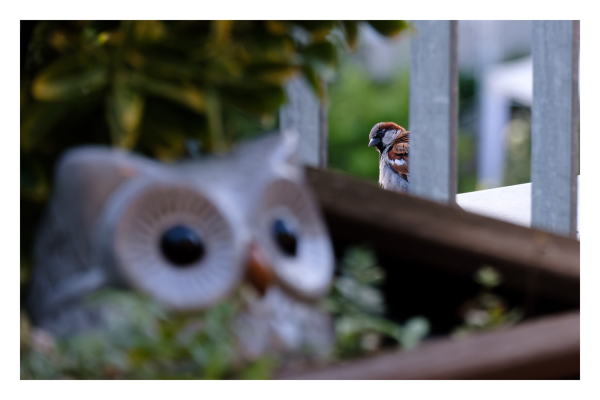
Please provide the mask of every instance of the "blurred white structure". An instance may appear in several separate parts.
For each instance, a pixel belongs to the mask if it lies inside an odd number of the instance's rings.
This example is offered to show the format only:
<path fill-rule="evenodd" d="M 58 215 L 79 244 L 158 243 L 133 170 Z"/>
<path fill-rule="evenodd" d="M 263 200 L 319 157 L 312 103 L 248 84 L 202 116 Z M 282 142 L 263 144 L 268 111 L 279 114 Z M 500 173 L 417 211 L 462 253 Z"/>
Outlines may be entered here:
<path fill-rule="evenodd" d="M 480 78 L 481 86 L 479 101 L 480 107 L 478 161 L 478 187 L 483 188 L 490 188 L 502 186 L 504 175 L 507 147 L 507 138 L 504 133 L 506 125 L 510 120 L 510 108 L 512 103 L 516 102 L 528 107 L 531 107 L 533 87 L 532 64 L 531 56 L 516 60 L 493 65 L 484 70 Z"/>
<path fill-rule="evenodd" d="M 456 197 L 457 204 L 466 211 L 501 220 L 526 227 L 531 227 L 531 183 L 523 184 L 459 194 Z M 578 175 L 577 180 L 577 239 L 580 240 L 580 201 L 580 178 Z"/>

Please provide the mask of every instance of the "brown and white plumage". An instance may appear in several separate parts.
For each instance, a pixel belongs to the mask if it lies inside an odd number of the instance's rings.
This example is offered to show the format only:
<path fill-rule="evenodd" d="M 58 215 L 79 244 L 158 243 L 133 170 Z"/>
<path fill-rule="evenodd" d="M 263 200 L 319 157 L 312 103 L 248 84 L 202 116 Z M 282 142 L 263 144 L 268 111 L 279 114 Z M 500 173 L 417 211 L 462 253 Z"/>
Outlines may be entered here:
<path fill-rule="evenodd" d="M 382 188 L 392 190 L 403 192 L 408 191 L 409 179 L 409 132 L 402 127 L 392 122 L 382 122 L 375 125 L 372 129 L 369 135 L 369 147 L 376 147 L 379 153 L 379 162 L 380 166 L 379 183 Z"/>

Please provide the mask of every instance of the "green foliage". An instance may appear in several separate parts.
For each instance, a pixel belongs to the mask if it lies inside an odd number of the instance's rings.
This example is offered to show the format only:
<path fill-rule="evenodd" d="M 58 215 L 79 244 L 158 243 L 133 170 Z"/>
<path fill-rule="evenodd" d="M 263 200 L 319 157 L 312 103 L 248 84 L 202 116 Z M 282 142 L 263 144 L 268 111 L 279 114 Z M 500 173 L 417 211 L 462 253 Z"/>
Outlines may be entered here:
<path fill-rule="evenodd" d="M 513 108 L 512 120 L 507 124 L 505 131 L 507 138 L 507 156 L 504 173 L 504 178 L 503 185 L 508 186 L 530 182 L 531 148 L 531 113 L 529 109 L 521 108 Z"/>
<path fill-rule="evenodd" d="M 26 314 L 21 311 L 21 379 L 270 379 L 276 369 L 291 360 L 272 353 L 255 360 L 244 360 L 238 350 L 236 337 L 232 330 L 234 318 L 244 306 L 243 286 L 233 296 L 205 312 L 185 313 L 168 312 L 151 299 L 138 293 L 126 291 L 104 290 L 94 294 L 88 300 L 90 306 L 101 305 L 104 317 L 103 324 L 99 329 L 56 341 L 45 331 L 31 327 Z M 379 288 L 385 278 L 383 270 L 377 266 L 373 252 L 363 248 L 352 248 L 341 262 L 341 275 L 335 279 L 333 287 L 323 305 L 335 318 L 336 342 L 332 360 L 346 360 L 379 351 L 388 341 L 406 349 L 415 347 L 429 331 L 429 322 L 423 317 L 413 317 L 401 325 L 385 319 L 385 303 Z"/>
<path fill-rule="evenodd" d="M 403 348 L 413 348 L 429 333 L 429 324 L 426 318 L 420 317 L 413 317 L 401 325 L 384 318 L 385 306 L 383 297 L 379 287 L 385 279 L 384 271 L 377 264 L 373 252 L 364 248 L 357 247 L 349 250 L 342 261 L 340 266 L 341 274 L 335 281 L 332 289 L 325 303 L 326 307 L 336 318 L 335 326 L 337 339 L 334 357 L 339 360 L 353 358 L 367 353 L 379 351 L 386 341 L 390 341 Z"/>
<path fill-rule="evenodd" d="M 460 129 L 458 130 L 458 184 L 457 193 L 471 192 L 476 190 L 477 177 L 475 168 L 476 162 L 475 158 L 477 153 L 476 142 L 474 136 Z"/>
<path fill-rule="evenodd" d="M 474 277 L 475 281 L 486 289 L 490 290 L 497 286 L 499 286 L 502 282 L 502 278 L 498 272 L 493 267 L 486 265 L 477 270 Z"/>
<path fill-rule="evenodd" d="M 460 312 L 463 319 L 463 324 L 454 330 L 453 336 L 461 337 L 477 331 L 491 330 L 504 327 L 512 326 L 523 318 L 523 311 L 518 307 L 509 310 L 505 301 L 500 297 L 491 291 L 502 283 L 502 278 L 498 271 L 491 266 L 483 265 L 474 275 L 474 280 L 481 285 L 481 289 L 476 297 L 464 303 L 461 308 Z"/>
<path fill-rule="evenodd" d="M 105 310 L 107 305 L 113 306 L 115 311 L 106 313 L 105 325 L 98 331 L 82 334 L 56 342 L 45 332 L 30 328 L 25 315 L 21 314 L 21 379 L 246 379 L 269 379 L 277 361 L 269 355 L 251 362 L 241 359 L 236 344 L 236 339 L 231 329 L 232 322 L 241 305 L 239 297 L 235 296 L 204 312 L 180 314 L 167 312 L 151 300 L 137 293 L 114 291 L 97 292 L 90 303 L 102 303 Z"/>
<path fill-rule="evenodd" d="M 167 132 L 182 142 L 188 139 L 200 141 L 205 151 L 219 151 L 235 140 L 237 132 L 223 128 L 223 122 L 237 112 L 248 114 L 257 118 L 257 126 L 268 127 L 273 123 L 273 114 L 285 101 L 284 84 L 294 73 L 302 73 L 320 94 L 320 77 L 332 74 L 337 66 L 337 45 L 340 41 L 348 47 L 356 46 L 357 21 L 114 21 L 64 22 L 50 21 L 40 23 L 36 26 L 29 50 L 27 78 L 22 81 L 21 106 L 22 121 L 21 136 L 23 146 L 28 152 L 59 135 L 70 134 L 57 127 L 74 112 L 80 102 L 90 101 L 89 108 L 101 110 L 98 120 L 86 120 L 81 128 L 91 129 L 92 123 L 98 123 L 111 134 L 105 138 L 111 145 L 139 150 L 138 141 L 143 127 L 159 124 L 168 112 L 148 112 L 152 104 L 169 104 L 179 110 L 186 129 Z M 408 26 L 403 21 L 373 21 L 372 25 L 384 35 L 394 36 Z M 170 157 L 183 155 L 181 147 L 175 147 Z M 84 143 L 90 139 L 84 129 L 80 134 Z M 159 157 L 149 145 L 150 155 Z"/>

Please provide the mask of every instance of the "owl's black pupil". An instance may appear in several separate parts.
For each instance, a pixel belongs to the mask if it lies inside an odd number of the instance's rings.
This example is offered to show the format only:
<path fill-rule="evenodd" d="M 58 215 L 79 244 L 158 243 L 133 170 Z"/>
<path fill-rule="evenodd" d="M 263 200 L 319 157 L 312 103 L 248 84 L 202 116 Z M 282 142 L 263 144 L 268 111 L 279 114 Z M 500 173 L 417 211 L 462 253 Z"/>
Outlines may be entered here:
<path fill-rule="evenodd" d="M 297 249 L 297 235 L 292 228 L 290 224 L 286 221 L 281 219 L 277 219 L 273 224 L 272 230 L 273 236 L 280 249 L 286 254 L 290 256 L 295 256 Z"/>
<path fill-rule="evenodd" d="M 181 267 L 189 266 L 202 258 L 205 252 L 204 243 L 198 234 L 191 229 L 182 225 L 178 225 L 167 230 L 163 235 L 161 239 L 161 249 L 165 257 L 176 266 Z"/>

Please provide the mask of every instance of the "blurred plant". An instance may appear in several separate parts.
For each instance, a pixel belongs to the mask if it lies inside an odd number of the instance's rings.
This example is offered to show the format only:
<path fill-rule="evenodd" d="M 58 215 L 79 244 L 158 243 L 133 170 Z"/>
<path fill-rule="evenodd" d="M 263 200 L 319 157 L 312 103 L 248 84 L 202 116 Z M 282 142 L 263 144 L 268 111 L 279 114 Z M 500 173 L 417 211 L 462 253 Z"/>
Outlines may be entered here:
<path fill-rule="evenodd" d="M 321 79 L 330 77 L 338 67 L 338 48 L 352 49 L 357 46 L 359 21 L 45 21 L 39 22 L 21 21 L 22 48 L 20 92 L 21 250 L 24 268 L 28 270 L 31 239 L 35 226 L 52 187 L 51 176 L 55 160 L 67 147 L 86 144 L 107 144 L 132 150 L 163 160 L 173 160 L 191 153 L 224 151 L 236 140 L 275 126 L 278 108 L 286 101 L 284 88 L 288 79 L 301 73 L 321 96 Z M 370 21 L 370 25 L 383 35 L 394 36 L 408 27 L 404 21 Z"/>
<path fill-rule="evenodd" d="M 455 329 L 452 335 L 456 337 L 461 337 L 477 331 L 488 330 L 511 326 L 518 322 L 523 316 L 523 311 L 517 307 L 509 310 L 505 301 L 500 297 L 492 293 L 493 289 L 502 283 L 502 279 L 497 270 L 490 266 L 483 266 L 474 274 L 474 279 L 481 287 L 478 295 L 461 306 L 459 312 L 463 320 L 463 324 Z"/>
<path fill-rule="evenodd" d="M 365 248 L 355 247 L 347 251 L 340 265 L 341 275 L 336 278 L 332 289 L 324 305 L 336 318 L 335 327 L 337 340 L 334 355 L 337 360 L 350 358 L 380 350 L 386 341 L 390 341 L 406 349 L 413 348 L 429 333 L 429 322 L 424 317 L 414 317 L 406 321 L 404 325 L 400 325 L 383 317 L 385 310 L 385 303 L 379 287 L 385 279 L 384 271 L 377 264 L 373 252 Z"/>
<path fill-rule="evenodd" d="M 54 143 L 57 139 L 84 142 L 102 140 L 116 146 L 143 151 L 158 158 L 171 158 L 184 155 L 186 139 L 199 141 L 205 151 L 220 151 L 227 147 L 237 132 L 226 125 L 231 113 L 238 110 L 255 117 L 265 127 L 274 123 L 274 113 L 285 101 L 284 84 L 295 73 L 302 73 L 317 92 L 321 93 L 320 77 L 333 74 L 337 66 L 337 47 L 355 48 L 357 41 L 357 21 L 73 21 L 69 22 L 49 21 L 39 23 L 35 28 L 28 49 L 21 89 L 21 147 L 26 153 L 67 143 Z M 372 21 L 371 25 L 384 35 L 395 35 L 408 26 L 402 21 Z M 78 138 L 70 137 L 75 129 L 81 129 Z M 94 121 L 82 116 L 94 116 Z"/>
<path fill-rule="evenodd" d="M 244 360 L 237 348 L 237 340 L 232 329 L 234 319 L 244 304 L 244 286 L 227 300 L 204 312 L 186 313 L 169 313 L 146 296 L 131 291 L 104 290 L 92 295 L 88 300 L 91 305 L 102 304 L 104 323 L 99 329 L 57 341 L 47 332 L 31 326 L 26 313 L 21 312 L 20 379 L 270 379 L 277 368 L 303 359 L 300 354 L 296 359 L 272 353 L 252 361 Z M 329 295 L 323 304 L 335 317 L 336 345 L 331 359 L 344 360 L 378 351 L 390 342 L 407 349 L 415 347 L 429 331 L 429 323 L 425 318 L 415 317 L 400 325 L 384 318 L 385 304 L 378 287 L 385 279 L 383 270 L 377 266 L 373 252 L 363 248 L 353 248 L 347 252 L 341 264 L 341 275 L 336 279 Z"/>
<path fill-rule="evenodd" d="M 508 145 L 504 175 L 503 185 L 508 186 L 530 182 L 531 128 L 531 113 L 530 109 L 522 107 L 513 107 L 511 120 L 507 124 L 504 131 Z"/>
<path fill-rule="evenodd" d="M 458 147 L 458 193 L 475 191 L 477 179 L 477 155 L 478 109 L 479 103 L 477 97 L 478 86 L 476 78 L 471 73 L 459 72 L 459 108 Z"/>
<path fill-rule="evenodd" d="M 114 312 L 107 311 L 105 323 L 100 330 L 77 335 L 64 340 L 56 341 L 46 332 L 29 326 L 26 315 L 21 314 L 21 379 L 261 379 L 269 378 L 277 360 L 269 355 L 253 361 L 244 361 L 240 356 L 236 346 L 236 338 L 230 328 L 240 306 L 239 297 L 235 296 L 204 312 L 180 314 L 167 312 L 149 299 L 137 293 L 118 291 L 103 291 L 92 297 L 91 302 L 102 302 L 106 310 L 107 304 L 114 308 Z"/>

